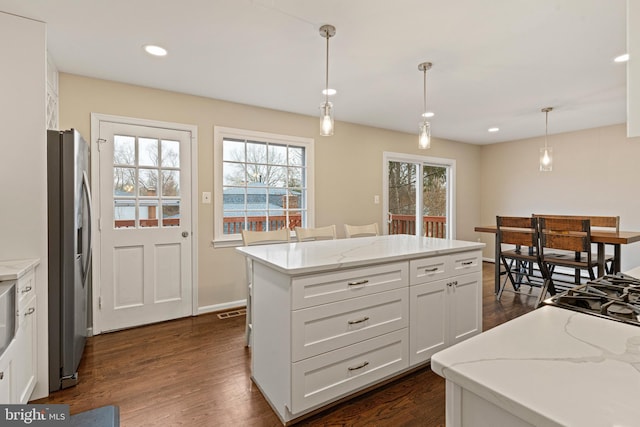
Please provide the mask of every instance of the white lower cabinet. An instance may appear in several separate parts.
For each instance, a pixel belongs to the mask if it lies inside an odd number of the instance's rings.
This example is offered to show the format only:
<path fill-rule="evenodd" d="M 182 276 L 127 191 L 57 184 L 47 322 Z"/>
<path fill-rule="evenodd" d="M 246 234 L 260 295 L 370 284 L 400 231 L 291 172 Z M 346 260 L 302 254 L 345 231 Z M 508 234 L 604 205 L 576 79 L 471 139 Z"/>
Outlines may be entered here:
<path fill-rule="evenodd" d="M 478 272 L 410 287 L 410 364 L 414 365 L 428 361 L 433 354 L 447 347 L 479 333 L 482 331 L 482 277 Z"/>
<path fill-rule="evenodd" d="M 37 372 L 37 342 L 36 319 L 36 301 L 34 272 L 32 268 L 16 280 L 17 302 L 17 329 L 14 337 L 9 345 L 0 357 L 0 404 L 26 404 L 31 396 L 36 384 Z"/>
<path fill-rule="evenodd" d="M 253 316 L 252 377 L 282 421 L 286 423 L 324 406 L 405 372 L 410 368 L 427 362 L 433 353 L 481 331 L 481 296 L 482 290 L 481 251 L 475 250 L 387 263 L 375 263 L 357 268 L 332 270 L 300 275 L 288 274 L 253 260 Z"/>

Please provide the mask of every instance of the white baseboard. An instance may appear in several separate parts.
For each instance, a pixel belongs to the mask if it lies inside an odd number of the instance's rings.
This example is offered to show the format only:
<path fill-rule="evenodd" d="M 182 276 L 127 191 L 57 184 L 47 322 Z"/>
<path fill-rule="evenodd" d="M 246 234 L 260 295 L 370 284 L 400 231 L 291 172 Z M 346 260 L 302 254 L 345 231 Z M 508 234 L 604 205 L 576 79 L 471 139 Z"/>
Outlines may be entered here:
<path fill-rule="evenodd" d="M 228 309 L 242 307 L 246 306 L 246 299 L 242 299 L 244 300 L 240 300 L 219 304 L 210 305 L 208 306 L 198 307 L 198 315 L 227 310 Z"/>
<path fill-rule="evenodd" d="M 495 263 L 495 259 L 494 258 L 484 257 L 483 256 L 483 261 L 493 263 Z"/>

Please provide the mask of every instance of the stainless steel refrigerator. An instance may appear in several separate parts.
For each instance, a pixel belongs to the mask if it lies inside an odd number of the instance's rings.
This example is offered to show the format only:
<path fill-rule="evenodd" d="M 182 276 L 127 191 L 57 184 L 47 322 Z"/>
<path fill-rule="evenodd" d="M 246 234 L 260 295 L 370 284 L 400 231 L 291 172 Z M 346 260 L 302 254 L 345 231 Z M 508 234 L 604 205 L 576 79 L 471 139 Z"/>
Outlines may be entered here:
<path fill-rule="evenodd" d="M 48 283 L 49 299 L 48 304 L 49 316 L 49 390 L 54 391 L 75 385 L 78 380 L 77 372 L 84 348 L 88 329 L 88 308 L 91 283 L 91 200 L 89 180 L 89 146 L 76 129 L 64 131 L 49 130 L 47 139 L 48 165 L 48 254 L 49 262 Z"/>

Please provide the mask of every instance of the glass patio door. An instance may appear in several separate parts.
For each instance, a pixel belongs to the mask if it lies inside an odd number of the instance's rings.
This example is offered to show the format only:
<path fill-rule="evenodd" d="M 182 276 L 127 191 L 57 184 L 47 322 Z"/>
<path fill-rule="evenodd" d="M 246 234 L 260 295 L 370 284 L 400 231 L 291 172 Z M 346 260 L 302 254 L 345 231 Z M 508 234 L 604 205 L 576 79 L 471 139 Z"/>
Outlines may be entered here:
<path fill-rule="evenodd" d="M 454 165 L 453 161 L 446 159 L 435 159 L 416 156 L 396 155 L 385 153 L 385 205 L 387 229 L 387 234 L 405 234 L 430 237 L 445 238 L 453 238 L 453 225 L 451 220 L 453 209 L 452 196 L 453 192 L 452 181 Z"/>

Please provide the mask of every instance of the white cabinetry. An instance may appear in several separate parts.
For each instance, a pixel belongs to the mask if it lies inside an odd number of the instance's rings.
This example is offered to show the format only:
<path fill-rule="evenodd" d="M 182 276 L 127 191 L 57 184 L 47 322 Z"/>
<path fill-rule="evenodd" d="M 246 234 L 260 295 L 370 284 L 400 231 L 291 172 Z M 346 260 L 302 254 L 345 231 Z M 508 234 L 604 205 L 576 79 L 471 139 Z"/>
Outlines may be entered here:
<path fill-rule="evenodd" d="M 410 296 L 410 364 L 415 365 L 428 361 L 433 354 L 447 347 L 481 332 L 482 328 L 482 278 L 481 271 L 482 255 L 480 251 L 475 251 L 458 254 L 410 261 L 411 281 Z"/>
<path fill-rule="evenodd" d="M 481 331 L 481 252 L 476 248 L 434 256 L 421 247 L 419 252 L 411 258 L 384 262 L 373 260 L 352 268 L 331 264 L 324 270 L 317 267 L 311 272 L 275 268 L 253 256 L 252 355 L 252 375 L 255 382 L 284 423 L 407 371 L 412 367 L 428 362 L 431 353 Z M 338 255 L 348 252 L 349 246 L 363 243 L 311 242 L 290 247 L 288 256 L 295 257 L 294 249 L 315 246 L 324 251 L 328 245 L 345 245 Z M 257 248 L 244 248 L 240 252 L 262 251 Z"/>
<path fill-rule="evenodd" d="M 18 304 L 16 318 L 18 323 L 15 336 L 10 344 L 0 358 L 0 404 L 23 404 L 27 403 L 36 385 L 37 363 L 36 301 L 35 277 L 34 270 L 36 264 L 32 264 L 17 278 L 16 285 Z"/>

